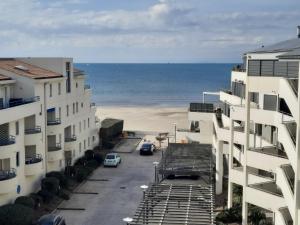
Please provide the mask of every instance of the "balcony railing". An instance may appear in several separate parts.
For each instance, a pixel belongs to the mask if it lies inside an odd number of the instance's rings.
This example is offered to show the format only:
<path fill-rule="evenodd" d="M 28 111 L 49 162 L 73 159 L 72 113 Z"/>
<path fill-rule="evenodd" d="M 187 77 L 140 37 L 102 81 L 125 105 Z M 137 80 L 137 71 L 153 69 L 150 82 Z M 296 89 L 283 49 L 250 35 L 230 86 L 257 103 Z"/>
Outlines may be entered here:
<path fill-rule="evenodd" d="M 74 69 L 73 73 L 74 77 L 82 76 L 86 76 L 85 75 L 84 71 L 78 69 Z"/>
<path fill-rule="evenodd" d="M 25 164 L 28 165 L 29 165 L 41 162 L 43 160 L 41 155 L 39 154 L 35 154 L 34 156 L 30 157 L 26 157 L 25 160 Z"/>
<path fill-rule="evenodd" d="M 41 127 L 39 126 L 35 126 L 37 127 L 25 129 L 25 134 L 34 134 L 41 133 Z"/>
<path fill-rule="evenodd" d="M 40 99 L 39 95 L 34 97 L 28 98 L 12 98 L 10 99 L 8 104 L 4 105 L 2 105 L 0 109 L 4 109 L 18 106 L 27 104 L 39 101 Z"/>
<path fill-rule="evenodd" d="M 294 194 L 294 189 L 295 175 L 294 171 L 291 165 L 287 164 L 286 165 L 282 165 L 280 166 L 284 172 L 286 178 L 289 184 L 291 190 Z"/>
<path fill-rule="evenodd" d="M 297 126 L 296 122 L 293 122 L 289 123 L 284 123 L 284 125 L 285 125 L 290 136 L 294 144 L 296 144 L 296 132 Z"/>
<path fill-rule="evenodd" d="M 49 120 L 47 121 L 47 125 L 51 126 L 52 125 L 60 125 L 61 123 L 61 119 L 59 118 L 55 118 L 57 119 Z"/>
<path fill-rule="evenodd" d="M 85 91 L 86 90 L 91 89 L 90 85 L 86 84 L 84 86 Z"/>
<path fill-rule="evenodd" d="M 295 95 L 298 96 L 298 77 L 297 79 L 293 78 L 289 79 L 287 79 Z"/>
<path fill-rule="evenodd" d="M 56 151 L 58 151 L 62 149 L 61 144 L 62 143 L 56 143 L 56 145 L 54 146 L 49 146 L 48 149 L 49 152 Z"/>
<path fill-rule="evenodd" d="M 16 143 L 15 138 L 15 136 L 10 135 L 7 137 L 1 138 L 0 136 L 0 146 L 2 146 L 11 145 Z"/>
<path fill-rule="evenodd" d="M 77 140 L 77 137 L 74 135 L 70 136 L 72 137 L 65 137 L 65 142 L 73 142 Z"/>
<path fill-rule="evenodd" d="M 286 152 L 284 150 L 280 149 L 275 146 L 268 146 L 264 147 L 254 148 L 249 148 L 249 151 L 252 151 L 260 153 L 269 155 L 273 156 L 287 159 L 288 158 Z"/>
<path fill-rule="evenodd" d="M 275 182 L 271 181 L 273 182 L 267 182 L 255 184 L 252 184 L 248 186 L 258 190 L 274 195 L 281 197 L 283 197 L 283 195 L 281 191 L 277 186 Z"/>
<path fill-rule="evenodd" d="M 189 111 L 192 112 L 196 112 L 213 113 L 214 111 L 214 105 L 211 103 L 190 103 Z"/>
<path fill-rule="evenodd" d="M 293 220 L 289 211 L 287 207 L 282 207 L 284 208 L 279 208 L 279 212 L 280 212 L 285 222 L 285 225 L 293 225 Z"/>
<path fill-rule="evenodd" d="M 96 103 L 90 103 L 90 107 L 95 107 L 96 105 Z"/>
<path fill-rule="evenodd" d="M 246 72 L 246 70 L 245 70 L 243 65 L 237 65 L 233 67 L 232 70 L 232 71 L 239 72 Z"/>
<path fill-rule="evenodd" d="M 0 181 L 8 180 L 16 177 L 16 170 L 12 168 L 9 170 L 0 170 Z"/>

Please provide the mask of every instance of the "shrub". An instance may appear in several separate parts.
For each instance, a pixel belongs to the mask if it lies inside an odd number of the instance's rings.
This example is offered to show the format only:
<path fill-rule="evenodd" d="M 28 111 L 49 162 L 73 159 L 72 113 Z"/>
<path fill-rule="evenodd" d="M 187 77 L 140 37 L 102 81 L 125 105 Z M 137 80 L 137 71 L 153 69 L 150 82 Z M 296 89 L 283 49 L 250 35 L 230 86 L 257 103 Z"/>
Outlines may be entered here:
<path fill-rule="evenodd" d="M 65 175 L 73 177 L 74 175 L 75 177 L 76 171 L 76 170 L 74 166 L 66 166 L 65 169 Z"/>
<path fill-rule="evenodd" d="M 226 209 L 221 212 L 217 215 L 216 220 L 217 222 L 221 222 L 226 224 L 227 223 L 239 223 L 242 221 L 241 210 L 240 204 L 229 209 Z"/>
<path fill-rule="evenodd" d="M 253 207 L 250 211 L 249 219 L 251 222 L 251 224 L 255 225 L 259 225 L 264 221 L 266 220 L 266 216 L 264 212 L 260 209 L 256 207 Z"/>
<path fill-rule="evenodd" d="M 17 204 L 11 204 L 9 205 L 5 205 L 1 207 L 0 208 L 0 224 L 7 225 L 31 225 L 33 220 L 33 210 L 23 205 Z"/>
<path fill-rule="evenodd" d="M 89 160 L 87 161 L 94 159 L 94 151 L 92 150 L 86 150 L 85 152 L 85 156 L 86 160 Z"/>
<path fill-rule="evenodd" d="M 36 193 L 31 193 L 30 196 L 34 201 L 35 205 L 34 208 L 39 208 L 41 203 L 43 200 L 41 196 Z"/>
<path fill-rule="evenodd" d="M 99 164 L 97 160 L 93 159 L 93 160 L 88 161 L 86 165 L 86 167 L 89 167 L 95 169 L 98 167 L 99 167 L 100 164 Z"/>
<path fill-rule="evenodd" d="M 50 172 L 46 174 L 46 177 L 54 177 L 58 179 L 59 181 L 59 185 L 64 188 L 67 188 L 68 186 L 68 181 L 67 177 L 62 173 L 64 172 L 56 171 L 52 171 L 54 172 Z"/>
<path fill-rule="evenodd" d="M 39 197 L 40 195 L 41 197 L 42 198 L 44 203 L 48 203 L 53 199 L 55 195 L 52 193 L 46 190 L 40 190 L 38 193 Z"/>
<path fill-rule="evenodd" d="M 41 183 L 43 184 L 41 185 L 43 190 L 45 190 L 54 194 L 57 194 L 58 193 L 60 188 L 59 184 L 59 180 L 57 178 L 53 177 L 47 177 L 43 179 L 42 179 Z"/>
<path fill-rule="evenodd" d="M 62 190 L 61 189 L 58 195 L 59 197 L 65 200 L 69 200 L 70 198 L 69 194 Z"/>
<path fill-rule="evenodd" d="M 99 153 L 95 153 L 94 156 L 94 160 L 96 160 L 99 164 L 100 165 L 103 163 L 104 159 L 103 155 Z"/>
<path fill-rule="evenodd" d="M 76 170 L 76 180 L 79 182 L 81 182 L 87 178 L 90 173 L 90 170 L 88 168 L 82 167 L 77 167 Z"/>
<path fill-rule="evenodd" d="M 31 197 L 25 196 L 21 196 L 19 197 L 15 200 L 15 204 L 19 204 L 30 208 L 33 209 L 35 206 L 35 202 Z"/>
<path fill-rule="evenodd" d="M 87 160 L 85 156 L 78 158 L 74 164 L 74 166 L 85 166 L 85 165 L 87 162 Z"/>

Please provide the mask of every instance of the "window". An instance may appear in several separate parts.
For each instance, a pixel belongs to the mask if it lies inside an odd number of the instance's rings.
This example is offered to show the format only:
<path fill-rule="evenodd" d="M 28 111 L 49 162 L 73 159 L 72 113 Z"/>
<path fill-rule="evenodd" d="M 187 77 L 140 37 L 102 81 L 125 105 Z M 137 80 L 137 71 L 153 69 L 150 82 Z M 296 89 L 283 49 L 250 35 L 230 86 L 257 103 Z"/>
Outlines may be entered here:
<path fill-rule="evenodd" d="M 19 167 L 20 163 L 20 161 L 19 152 L 16 152 L 16 166 Z"/>
<path fill-rule="evenodd" d="M 92 137 L 93 142 L 95 142 L 95 136 Z"/>
<path fill-rule="evenodd" d="M 79 151 L 81 154 L 81 141 L 79 144 Z"/>
<path fill-rule="evenodd" d="M 15 124 L 16 131 L 16 135 L 19 135 L 19 124 L 18 120 Z"/>
<path fill-rule="evenodd" d="M 73 114 L 75 114 L 75 103 L 73 103 Z"/>
<path fill-rule="evenodd" d="M 69 105 L 67 105 L 66 108 L 66 114 L 68 118 L 69 115 Z"/>
<path fill-rule="evenodd" d="M 59 117 L 61 120 L 61 107 L 59 107 Z"/>
<path fill-rule="evenodd" d="M 84 140 L 84 149 L 86 149 L 86 140 Z"/>
<path fill-rule="evenodd" d="M 78 83 L 76 81 L 76 88 L 78 88 Z"/>
<path fill-rule="evenodd" d="M 88 137 L 88 146 L 90 146 L 90 137 Z"/>
<path fill-rule="evenodd" d="M 79 122 L 79 131 L 80 133 L 82 129 L 81 125 L 81 122 Z"/>
<path fill-rule="evenodd" d="M 66 74 L 67 78 L 66 83 L 66 92 L 69 93 L 71 92 L 71 71 L 69 70 L 71 70 L 70 66 L 71 68 L 70 62 L 66 62 Z"/>
<path fill-rule="evenodd" d="M 82 109 L 84 105 L 84 104 L 82 101 L 81 106 Z"/>
<path fill-rule="evenodd" d="M 58 83 L 58 95 L 61 95 L 61 83 Z"/>
<path fill-rule="evenodd" d="M 52 96 L 52 83 L 51 85 L 50 83 L 49 88 L 50 93 L 49 94 L 51 98 Z"/>
<path fill-rule="evenodd" d="M 90 119 L 88 117 L 88 129 L 90 125 Z"/>
<path fill-rule="evenodd" d="M 84 120 L 84 131 L 86 128 L 86 120 Z"/>
<path fill-rule="evenodd" d="M 78 102 L 76 102 L 76 112 L 77 114 L 79 110 L 78 107 Z"/>

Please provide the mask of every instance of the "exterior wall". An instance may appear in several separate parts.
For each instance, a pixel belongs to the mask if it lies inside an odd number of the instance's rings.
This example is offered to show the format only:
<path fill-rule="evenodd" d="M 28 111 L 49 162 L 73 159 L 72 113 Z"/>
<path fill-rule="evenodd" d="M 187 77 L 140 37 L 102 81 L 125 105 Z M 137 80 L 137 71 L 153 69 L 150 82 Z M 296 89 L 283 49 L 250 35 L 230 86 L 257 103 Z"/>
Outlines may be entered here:
<path fill-rule="evenodd" d="M 71 93 L 66 93 L 66 77 L 60 78 L 34 80 L 19 76 L 8 71 L 0 70 L 0 73 L 12 78 L 16 82 L 10 81 L 10 84 L 2 84 L 0 81 L 0 99 L 4 94 L 4 86 L 8 87 L 8 95 L 12 98 L 23 98 L 39 96 L 39 101 L 10 108 L 0 109 L 0 124 L 9 123 L 9 134 L 15 136 L 15 143 L 10 145 L 0 146 L 0 160 L 5 159 L 9 159 L 10 168 L 16 169 L 16 177 L 8 180 L 0 181 L 0 205 L 14 201 L 16 197 L 29 194 L 37 190 L 40 186 L 40 180 L 44 177 L 47 172 L 60 170 L 64 169 L 65 163 L 65 151 L 72 151 L 72 163 L 78 158 L 84 155 L 84 151 L 91 149 L 98 145 L 98 131 L 99 127 L 96 123 L 95 113 L 96 107 L 91 105 L 90 100 L 91 94 L 91 90 L 85 88 L 84 81 L 84 76 L 73 78 L 73 66 L 72 59 L 64 58 L 53 58 L 49 59 L 43 58 L 27 58 L 22 61 L 66 75 L 66 62 L 71 62 Z M 35 153 L 40 155 L 43 160 L 41 162 L 32 164 L 25 164 L 25 149 L 35 149 Z M 57 125 L 47 126 L 47 110 L 51 108 L 55 108 L 55 117 L 61 119 L 61 123 Z M 61 143 L 61 150 L 48 152 L 48 136 L 52 135 L 56 136 L 56 143 Z M 71 126 L 72 134 L 78 137 L 72 142 L 65 142 L 65 128 Z M 27 124 L 40 128 L 40 132 L 30 134 L 25 132 L 25 122 L 27 116 Z M 19 125 L 19 134 L 16 136 L 16 121 Z M 19 152 L 19 165 L 17 165 L 17 152 Z M 67 117 L 67 105 L 69 105 L 69 114 Z M 52 95 L 50 95 L 50 85 L 52 85 Z M 75 104 L 75 112 L 73 113 L 73 104 Z M 78 110 L 76 110 L 76 103 L 78 103 Z M 81 122 L 81 130 L 79 125 Z"/>

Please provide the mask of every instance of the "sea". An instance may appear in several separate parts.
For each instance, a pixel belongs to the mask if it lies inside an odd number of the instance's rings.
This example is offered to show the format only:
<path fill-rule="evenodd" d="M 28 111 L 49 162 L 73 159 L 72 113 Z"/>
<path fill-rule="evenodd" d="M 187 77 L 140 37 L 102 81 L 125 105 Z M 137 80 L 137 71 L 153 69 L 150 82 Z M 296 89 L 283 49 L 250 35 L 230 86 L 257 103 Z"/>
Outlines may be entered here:
<path fill-rule="evenodd" d="M 230 76 L 232 67 L 237 64 L 216 64 L 212 63 L 208 64 L 175 64 L 171 63 L 167 64 L 121 64 L 85 63 L 75 64 L 75 67 L 84 71 L 87 76 L 86 83 L 91 85 L 92 91 L 92 101 L 99 106 L 146 106 L 187 107 L 190 102 L 201 102 L 203 92 L 208 91 L 212 92 L 230 88 Z M 216 101 L 216 97 L 210 96 L 206 101 Z"/>

